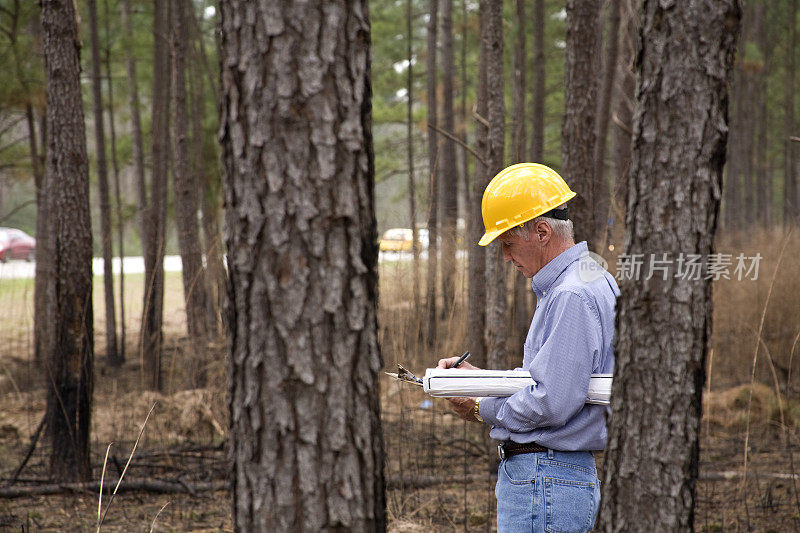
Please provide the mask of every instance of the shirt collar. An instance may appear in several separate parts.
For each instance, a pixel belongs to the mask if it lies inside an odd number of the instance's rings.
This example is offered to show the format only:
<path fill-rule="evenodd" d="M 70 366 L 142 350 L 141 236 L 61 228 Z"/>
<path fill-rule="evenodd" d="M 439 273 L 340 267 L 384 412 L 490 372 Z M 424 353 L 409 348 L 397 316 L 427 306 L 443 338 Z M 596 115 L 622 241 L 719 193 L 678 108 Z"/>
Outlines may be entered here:
<path fill-rule="evenodd" d="M 550 261 L 531 278 L 531 285 L 537 297 L 545 295 L 550 289 L 554 283 L 567 267 L 582 256 L 588 253 L 587 241 L 582 241 L 564 251 Z"/>

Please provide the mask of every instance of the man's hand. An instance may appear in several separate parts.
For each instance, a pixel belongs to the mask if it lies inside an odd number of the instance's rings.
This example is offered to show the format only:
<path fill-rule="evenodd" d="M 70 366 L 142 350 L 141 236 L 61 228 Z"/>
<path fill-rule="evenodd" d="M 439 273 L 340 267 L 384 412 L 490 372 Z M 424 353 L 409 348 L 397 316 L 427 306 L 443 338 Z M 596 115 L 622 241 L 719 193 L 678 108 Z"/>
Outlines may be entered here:
<path fill-rule="evenodd" d="M 475 402 L 475 398 L 461 397 L 450 397 L 452 398 L 447 398 L 450 403 L 453 410 L 459 417 L 467 421 L 474 422 L 478 422 L 478 421 L 474 414 Z"/>
<path fill-rule="evenodd" d="M 450 358 L 440 359 L 438 362 L 437 368 L 445 369 L 451 367 L 460 357 L 455 356 Z M 480 369 L 472 365 L 466 361 L 464 361 L 456 368 L 463 369 L 477 370 Z"/>

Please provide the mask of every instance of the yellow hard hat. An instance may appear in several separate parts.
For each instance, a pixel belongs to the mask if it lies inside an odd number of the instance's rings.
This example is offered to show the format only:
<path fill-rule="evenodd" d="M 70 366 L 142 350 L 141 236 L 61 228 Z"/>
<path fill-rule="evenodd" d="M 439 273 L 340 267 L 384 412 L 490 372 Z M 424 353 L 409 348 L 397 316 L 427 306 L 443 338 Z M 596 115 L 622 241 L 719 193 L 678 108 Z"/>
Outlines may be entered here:
<path fill-rule="evenodd" d="M 572 199 L 576 194 L 552 168 L 536 163 L 520 163 L 505 168 L 493 178 L 484 191 L 481 208 L 485 229 L 485 233 L 478 244 L 482 246 L 486 246 L 505 231 L 540 216 Z"/>

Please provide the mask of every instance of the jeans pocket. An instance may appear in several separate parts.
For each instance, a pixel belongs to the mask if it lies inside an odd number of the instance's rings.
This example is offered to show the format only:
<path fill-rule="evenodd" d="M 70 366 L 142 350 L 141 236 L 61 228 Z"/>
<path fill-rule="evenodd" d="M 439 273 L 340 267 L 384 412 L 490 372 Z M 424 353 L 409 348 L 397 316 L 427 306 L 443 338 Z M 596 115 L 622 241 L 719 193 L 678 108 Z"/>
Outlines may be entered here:
<path fill-rule="evenodd" d="M 545 506 L 545 531 L 553 533 L 568 533 L 587 532 L 592 528 L 598 502 L 595 496 L 595 483 L 583 481 L 568 480 L 545 477 L 543 483 Z"/>
<path fill-rule="evenodd" d="M 502 461 L 500 468 L 508 479 L 510 483 L 517 485 L 531 484 L 535 482 L 537 467 L 536 461 L 531 454 L 519 454 L 511 457 Z"/>

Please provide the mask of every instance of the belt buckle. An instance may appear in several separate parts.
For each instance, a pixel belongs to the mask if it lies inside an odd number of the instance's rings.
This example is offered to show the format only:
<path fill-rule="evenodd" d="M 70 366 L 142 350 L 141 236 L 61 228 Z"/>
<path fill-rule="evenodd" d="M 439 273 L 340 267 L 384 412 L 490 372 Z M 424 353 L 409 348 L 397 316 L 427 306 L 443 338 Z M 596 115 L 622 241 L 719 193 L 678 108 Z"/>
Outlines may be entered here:
<path fill-rule="evenodd" d="M 506 456 L 505 450 L 504 449 L 503 444 L 501 444 L 497 446 L 498 454 L 500 461 L 505 460 Z"/>

